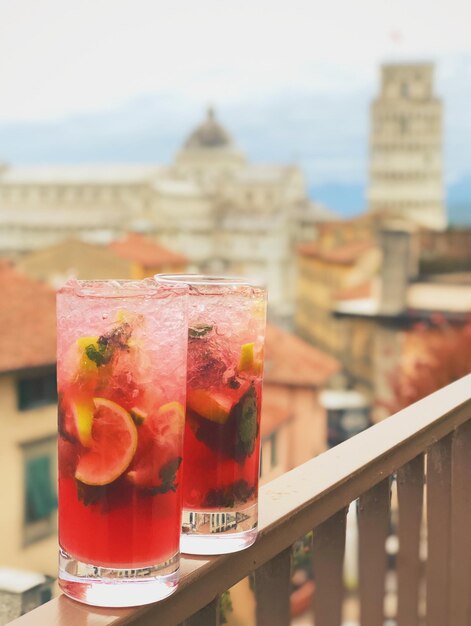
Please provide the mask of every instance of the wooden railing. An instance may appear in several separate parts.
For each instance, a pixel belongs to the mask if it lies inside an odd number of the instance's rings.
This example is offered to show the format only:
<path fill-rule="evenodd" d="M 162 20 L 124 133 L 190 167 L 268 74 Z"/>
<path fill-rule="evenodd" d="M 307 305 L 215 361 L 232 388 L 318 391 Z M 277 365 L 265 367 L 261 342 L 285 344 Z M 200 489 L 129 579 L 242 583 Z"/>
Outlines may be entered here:
<path fill-rule="evenodd" d="M 347 506 L 358 498 L 360 625 L 365 626 L 382 626 L 387 563 L 385 542 L 389 532 L 391 477 L 396 477 L 399 521 L 398 531 L 399 547 L 396 566 L 398 604 L 396 626 L 470 626 L 471 617 L 471 375 L 435 393 L 361 434 L 263 486 L 260 495 L 260 534 L 255 544 L 245 551 L 219 557 L 182 559 L 182 580 L 176 593 L 160 603 L 133 609 L 96 609 L 81 605 L 61 596 L 13 622 L 14 626 L 172 626 L 182 623 L 186 626 L 216 626 L 218 622 L 218 595 L 254 571 L 258 626 L 287 626 L 290 622 L 290 576 L 291 546 L 299 538 L 314 529 L 313 561 L 315 569 L 315 626 L 340 626 L 343 594 L 343 566 Z M 426 496 L 427 559 L 425 569 L 421 565 L 419 550 L 424 491 Z M 426 584 L 424 623 L 419 615 L 419 595 Z"/>

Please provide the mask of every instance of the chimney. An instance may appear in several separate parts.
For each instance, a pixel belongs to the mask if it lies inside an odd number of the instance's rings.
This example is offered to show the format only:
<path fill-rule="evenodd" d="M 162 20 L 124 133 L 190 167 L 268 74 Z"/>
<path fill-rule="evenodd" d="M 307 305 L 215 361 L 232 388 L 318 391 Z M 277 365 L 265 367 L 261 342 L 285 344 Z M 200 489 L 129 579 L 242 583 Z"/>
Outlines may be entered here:
<path fill-rule="evenodd" d="M 412 250 L 412 235 L 407 229 L 389 228 L 379 232 L 379 241 L 382 252 L 381 289 L 379 313 L 386 315 L 397 315 L 403 313 L 407 306 L 407 291 L 409 280 L 414 273 L 414 266 Z"/>

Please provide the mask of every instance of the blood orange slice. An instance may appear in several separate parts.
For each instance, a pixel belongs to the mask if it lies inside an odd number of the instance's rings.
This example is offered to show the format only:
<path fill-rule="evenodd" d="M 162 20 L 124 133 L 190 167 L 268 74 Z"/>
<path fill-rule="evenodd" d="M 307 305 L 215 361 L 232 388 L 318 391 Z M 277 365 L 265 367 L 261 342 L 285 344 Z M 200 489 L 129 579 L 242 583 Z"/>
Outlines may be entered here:
<path fill-rule="evenodd" d="M 207 389 L 188 389 L 187 402 L 189 408 L 206 419 L 223 425 L 227 420 L 232 408 L 235 403 L 233 399 L 227 395 L 220 392 L 205 390 Z"/>
<path fill-rule="evenodd" d="M 136 450 L 137 444 L 137 430 L 130 414 L 115 402 L 102 398 L 93 398 L 95 409 L 91 432 L 91 443 L 88 450 L 79 460 L 75 475 L 76 479 L 88 485 L 106 485 L 118 478 L 129 466 Z"/>
<path fill-rule="evenodd" d="M 142 425 L 138 427 L 139 440 L 137 452 L 126 476 L 129 481 L 137 486 L 151 488 L 162 484 L 162 470 L 181 456 L 181 451 L 185 417 L 185 410 L 182 404 L 176 401 L 171 401 L 159 407 L 155 414 L 148 416 Z M 176 465 L 177 470 L 179 466 L 179 461 Z"/>

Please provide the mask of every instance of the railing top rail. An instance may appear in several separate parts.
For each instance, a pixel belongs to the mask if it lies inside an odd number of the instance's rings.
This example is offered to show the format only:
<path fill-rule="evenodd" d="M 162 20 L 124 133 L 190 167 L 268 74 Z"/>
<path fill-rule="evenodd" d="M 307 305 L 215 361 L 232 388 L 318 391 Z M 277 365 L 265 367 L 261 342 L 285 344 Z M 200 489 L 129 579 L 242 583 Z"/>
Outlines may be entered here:
<path fill-rule="evenodd" d="M 301 536 L 350 503 L 363 493 L 471 418 L 471 374 L 438 391 L 342 444 L 283 475 L 260 489 L 260 532 L 256 543 L 247 550 L 233 554 L 207 558 L 182 558 L 182 579 L 178 590 L 173 596 L 155 605 L 128 609 L 97 609 L 78 604 L 62 596 L 12 622 L 16 626 L 120 626 L 131 623 L 135 626 L 170 625 L 179 623 L 207 604 L 218 594 L 231 586 L 262 564 L 275 556 Z"/>

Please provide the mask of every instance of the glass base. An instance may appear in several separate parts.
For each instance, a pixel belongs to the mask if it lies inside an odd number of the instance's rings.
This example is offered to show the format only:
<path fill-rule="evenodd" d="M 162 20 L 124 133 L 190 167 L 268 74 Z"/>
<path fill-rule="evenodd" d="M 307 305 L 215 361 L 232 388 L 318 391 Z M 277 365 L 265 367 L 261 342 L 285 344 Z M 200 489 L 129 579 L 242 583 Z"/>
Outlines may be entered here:
<path fill-rule="evenodd" d="M 189 554 L 202 555 L 214 555 L 235 552 L 245 549 L 255 542 L 257 534 L 258 506 L 255 504 L 247 508 L 239 510 L 229 509 L 214 511 L 192 511 L 184 509 L 182 519 L 182 532 L 180 544 L 181 552 Z"/>
<path fill-rule="evenodd" d="M 86 604 L 105 607 L 124 607 L 141 605 L 155 602 L 168 596 L 176 590 L 179 578 L 179 552 L 163 563 L 146 567 L 127 569 L 116 569 L 91 565 L 77 560 L 70 556 L 63 550 L 59 548 L 59 586 L 66 595 L 73 599 Z"/>

